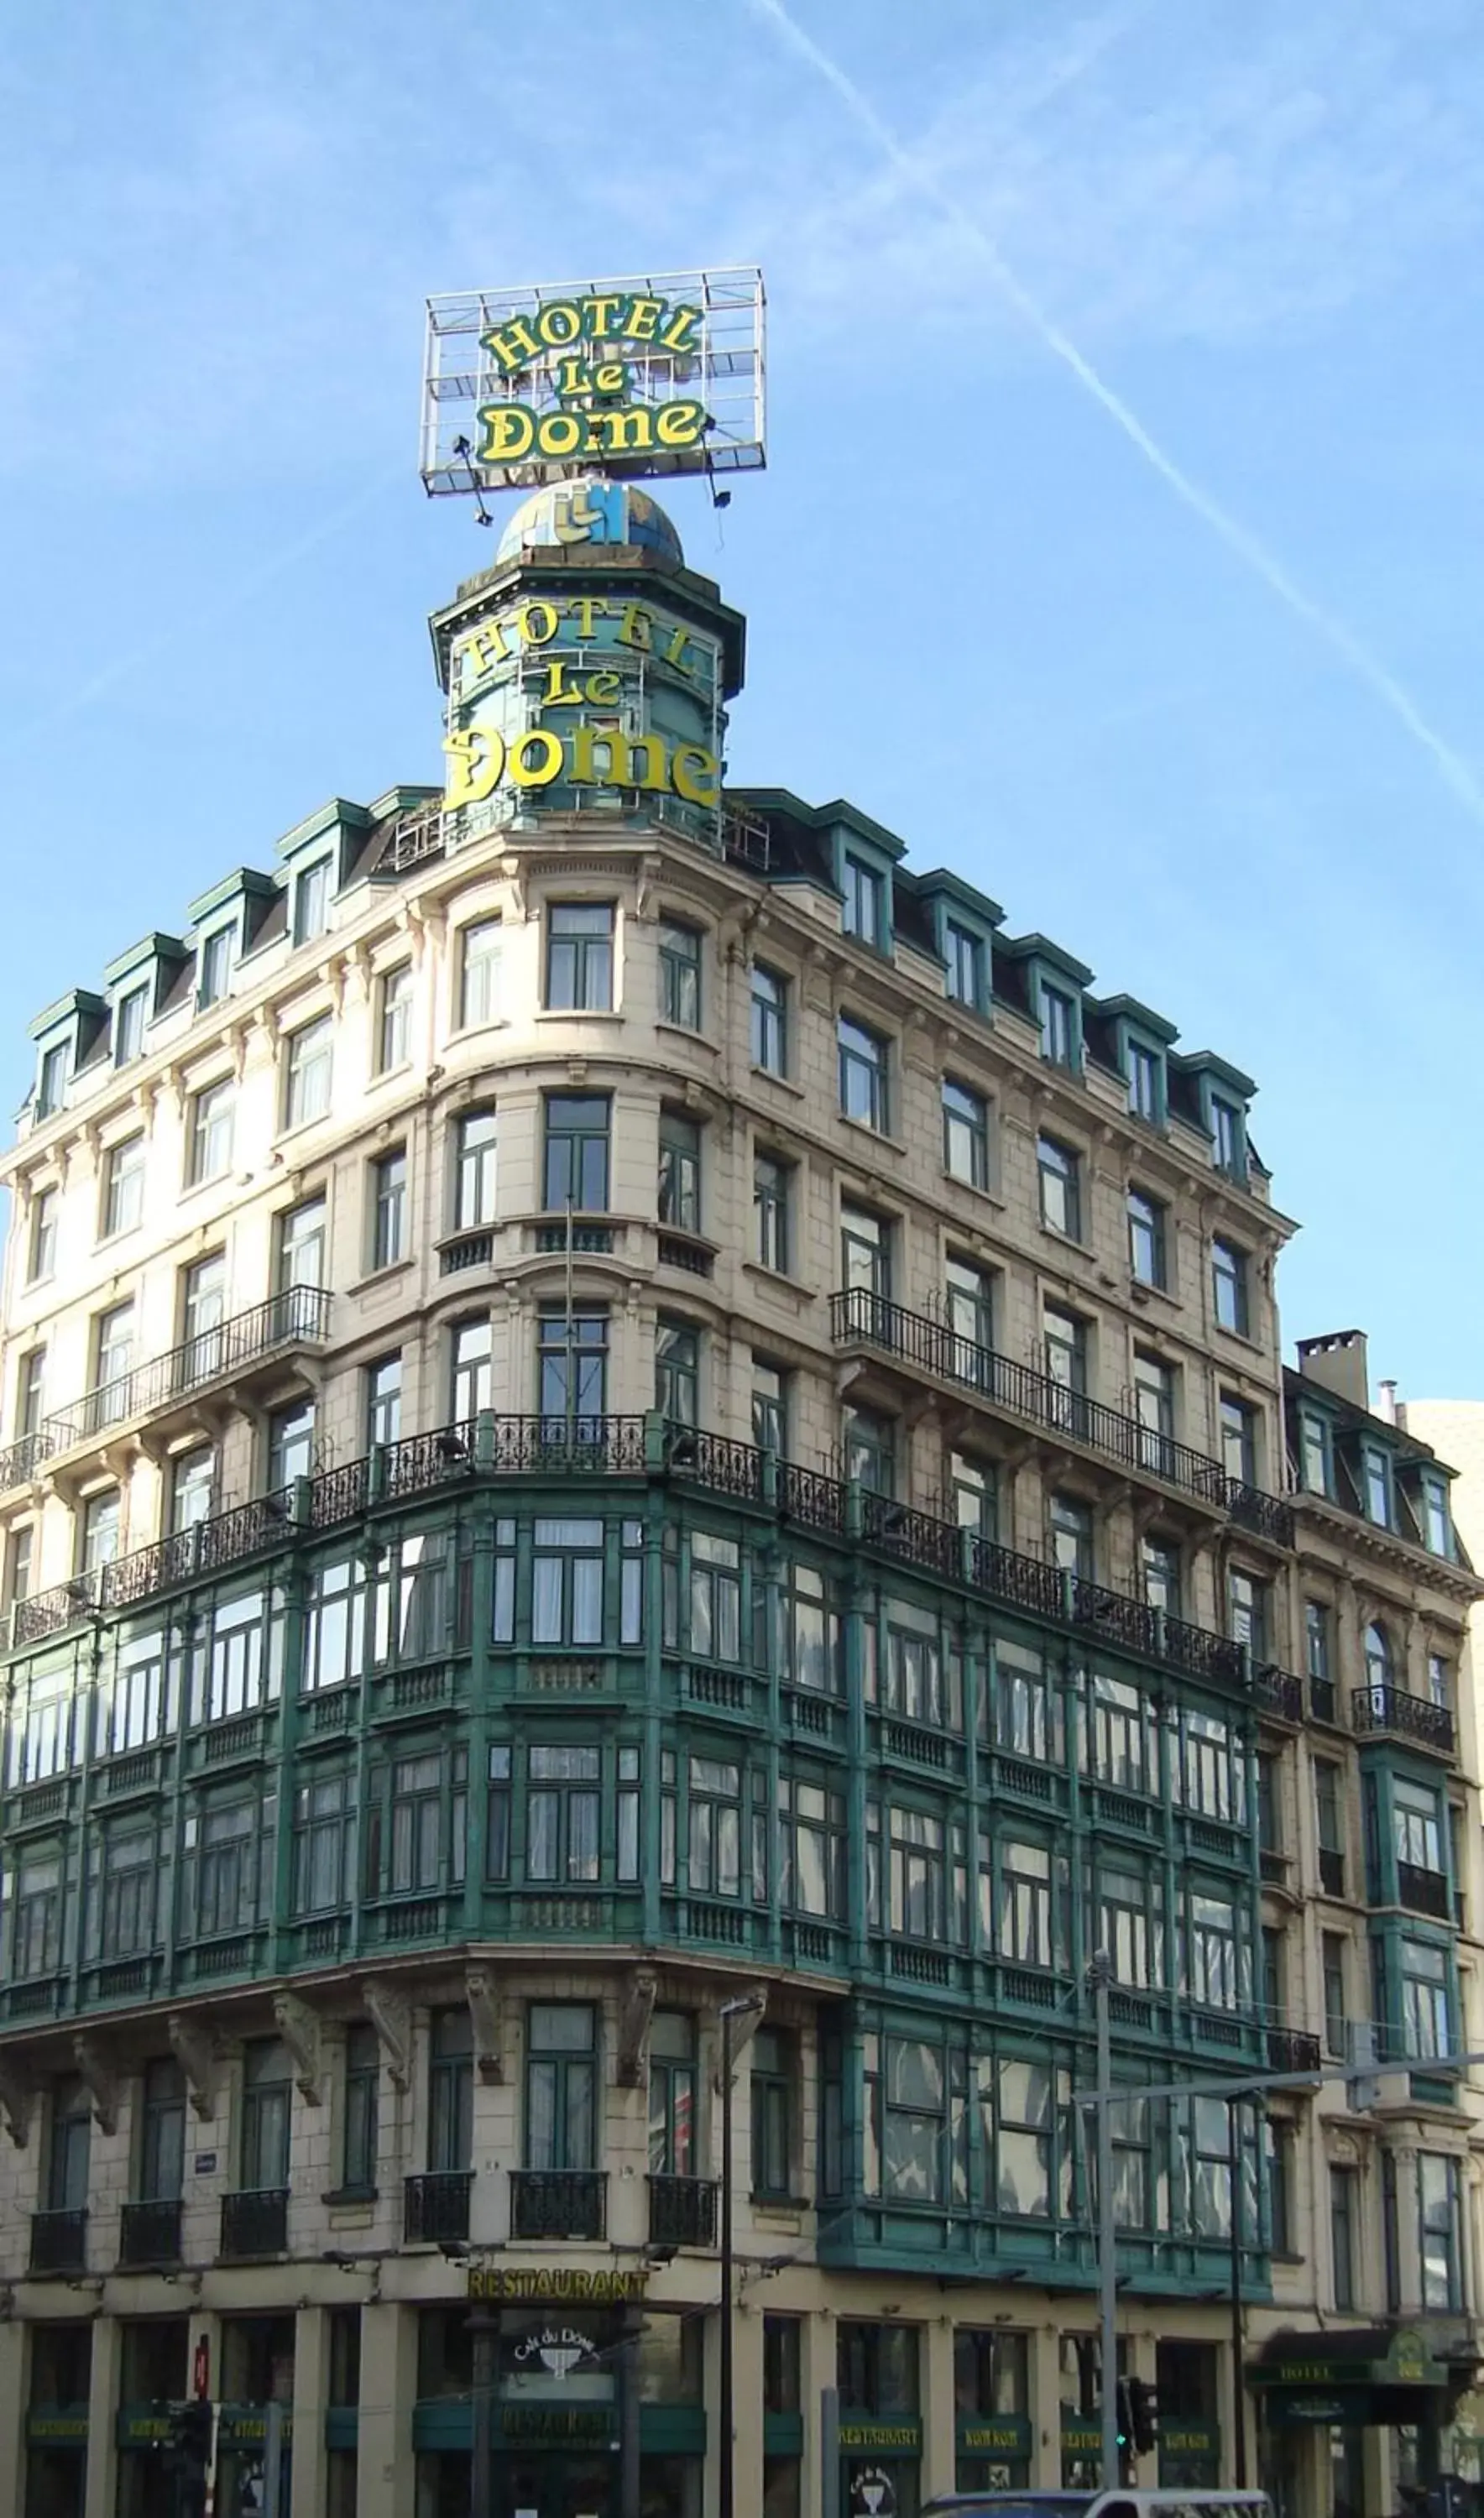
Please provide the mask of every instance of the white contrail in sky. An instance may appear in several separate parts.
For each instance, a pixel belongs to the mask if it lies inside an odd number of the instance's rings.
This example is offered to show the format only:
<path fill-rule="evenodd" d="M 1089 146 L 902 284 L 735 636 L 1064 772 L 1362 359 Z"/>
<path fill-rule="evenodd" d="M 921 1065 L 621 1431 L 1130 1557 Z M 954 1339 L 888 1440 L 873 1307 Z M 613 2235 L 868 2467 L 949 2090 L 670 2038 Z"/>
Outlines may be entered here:
<path fill-rule="evenodd" d="M 1262 543 L 1201 487 L 1162 446 L 1004 260 L 989 235 L 934 174 L 913 155 L 847 71 L 798 23 L 781 0 L 749 0 L 749 4 L 829 85 L 905 181 L 972 243 L 989 269 L 1001 292 L 1028 327 L 1135 448 L 1165 485 L 1280 601 L 1329 646 L 1423 749 L 1455 797 L 1474 818 L 1484 824 L 1484 790 L 1463 758 L 1430 723 L 1408 691 L 1344 623 L 1308 594 Z"/>
<path fill-rule="evenodd" d="M 352 499 L 328 511 L 297 538 L 277 549 L 191 613 L 173 617 L 162 627 L 108 662 L 97 673 L 68 691 L 65 701 L 22 726 L 9 729 L 0 745 L 0 755 L 16 750 L 75 716 L 109 687 L 157 656 L 209 632 L 219 632 L 222 626 L 247 600 L 368 509 L 397 481 L 407 477 L 403 466 L 361 489 Z"/>

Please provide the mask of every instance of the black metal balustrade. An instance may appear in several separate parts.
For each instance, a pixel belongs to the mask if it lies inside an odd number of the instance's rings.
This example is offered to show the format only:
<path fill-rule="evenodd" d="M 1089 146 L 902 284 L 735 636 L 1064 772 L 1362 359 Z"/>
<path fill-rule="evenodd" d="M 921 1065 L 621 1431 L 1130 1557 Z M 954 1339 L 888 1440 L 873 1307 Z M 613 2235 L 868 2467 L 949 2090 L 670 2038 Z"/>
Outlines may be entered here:
<path fill-rule="evenodd" d="M 182 2205 L 180 2199 L 126 2202 L 122 2207 L 118 2261 L 121 2268 L 148 2268 L 172 2266 L 181 2263 Z"/>
<path fill-rule="evenodd" d="M 419 1434 L 232 1510 L 12 1606 L 11 1645 L 30 1644 L 68 1626 L 353 1520 L 380 1503 L 392 1503 L 458 1482 L 508 1475 L 619 1476 L 660 1474 L 756 1505 L 778 1520 L 842 1540 L 857 1536 L 873 1548 L 956 1585 L 1082 1630 L 1228 1691 L 1245 1692 L 1249 1679 L 1242 1647 L 1227 1637 L 1157 1612 L 1140 1598 L 1078 1579 L 938 1518 L 730 1438 L 639 1415 L 487 1416 Z"/>
<path fill-rule="evenodd" d="M 472 2172 L 445 2171 L 407 2176 L 404 2186 L 404 2236 L 406 2243 L 464 2241 L 469 2236 Z"/>
<path fill-rule="evenodd" d="M 1260 1710 L 1288 1722 L 1301 1724 L 1303 1717 L 1303 1687 L 1298 1678 L 1274 1665 L 1262 1665 L 1253 1671 L 1253 1697 Z"/>
<path fill-rule="evenodd" d="M 687 2177 L 651 2175 L 649 2179 L 649 2242 L 655 2246 L 711 2248 L 717 2242 L 719 2188 L 715 2181 Z"/>
<path fill-rule="evenodd" d="M 222 2260 L 248 2260 L 265 2258 L 286 2252 L 288 2191 L 276 2189 L 232 2192 L 222 2196 L 219 2255 Z"/>
<path fill-rule="evenodd" d="M 1443 1755 L 1451 1756 L 1455 1750 L 1456 1732 L 1452 1712 L 1429 1699 L 1419 1698 L 1388 1684 L 1374 1684 L 1351 1692 L 1351 1726 L 1357 1734 L 1394 1733 Z"/>
<path fill-rule="evenodd" d="M 1269 2070 L 1280 2073 L 1320 2072 L 1322 2064 L 1321 2040 L 1316 2034 L 1274 2024 L 1267 2028 L 1266 2039 Z"/>
<path fill-rule="evenodd" d="M 1232 1476 L 1222 1464 L 1170 1436 L 960 1333 L 941 1321 L 914 1313 L 865 1286 L 837 1290 L 830 1298 L 833 1342 L 865 1344 L 978 1396 L 989 1404 L 1100 1452 L 1123 1465 L 1186 1490 L 1281 1545 L 1292 1545 L 1292 1517 L 1289 1505 Z"/>
<path fill-rule="evenodd" d="M 81 2274 L 85 2269 L 88 2215 L 87 2209 L 50 2210 L 31 2214 L 29 2268 L 33 2274 Z"/>
<path fill-rule="evenodd" d="M 1448 1880 L 1445 1875 L 1399 1859 L 1397 1864 L 1398 1900 L 1405 1909 L 1447 1922 L 1452 1917 L 1452 1902 Z"/>
<path fill-rule="evenodd" d="M 511 2174 L 511 2236 L 524 2239 L 602 2239 L 606 2229 L 606 2174 L 602 2172 L 551 2171 L 516 2171 Z"/>
<path fill-rule="evenodd" d="M 292 1345 L 322 1343 L 328 1331 L 330 1293 L 319 1287 L 295 1284 L 89 1391 L 70 1408 L 48 1414 L 37 1429 L 0 1453 L 0 1489 L 26 1481 L 44 1462 L 95 1438 L 109 1427 L 160 1410 Z"/>

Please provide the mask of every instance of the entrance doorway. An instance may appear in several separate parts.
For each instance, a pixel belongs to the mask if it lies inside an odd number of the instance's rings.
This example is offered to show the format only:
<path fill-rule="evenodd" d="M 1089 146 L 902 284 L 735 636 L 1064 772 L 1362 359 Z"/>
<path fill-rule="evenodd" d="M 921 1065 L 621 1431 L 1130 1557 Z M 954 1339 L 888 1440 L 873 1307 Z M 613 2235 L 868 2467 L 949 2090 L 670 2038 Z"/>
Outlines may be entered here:
<path fill-rule="evenodd" d="M 498 2461 L 497 2472 L 502 2472 L 503 2494 L 497 2503 L 500 2518 L 618 2518 L 619 2459 L 610 2453 L 569 2453 L 543 2452 L 510 2453 Z"/>

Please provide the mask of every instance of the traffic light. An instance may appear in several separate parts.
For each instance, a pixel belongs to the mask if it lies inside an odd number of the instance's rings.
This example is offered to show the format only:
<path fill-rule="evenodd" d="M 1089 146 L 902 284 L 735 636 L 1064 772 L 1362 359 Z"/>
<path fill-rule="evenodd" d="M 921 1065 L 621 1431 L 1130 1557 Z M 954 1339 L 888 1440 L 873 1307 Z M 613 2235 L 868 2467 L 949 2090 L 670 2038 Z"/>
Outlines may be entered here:
<path fill-rule="evenodd" d="M 1149 2453 L 1156 2447 L 1157 2435 L 1157 2402 L 1156 2388 L 1136 2375 L 1125 2383 L 1128 2406 L 1128 2425 L 1135 2453 L 1141 2455 Z"/>
<path fill-rule="evenodd" d="M 1116 2382 L 1115 2397 L 1117 2444 L 1121 2455 L 1131 2450 L 1133 2435 L 1133 2418 L 1130 2381 L 1120 2377 Z"/>

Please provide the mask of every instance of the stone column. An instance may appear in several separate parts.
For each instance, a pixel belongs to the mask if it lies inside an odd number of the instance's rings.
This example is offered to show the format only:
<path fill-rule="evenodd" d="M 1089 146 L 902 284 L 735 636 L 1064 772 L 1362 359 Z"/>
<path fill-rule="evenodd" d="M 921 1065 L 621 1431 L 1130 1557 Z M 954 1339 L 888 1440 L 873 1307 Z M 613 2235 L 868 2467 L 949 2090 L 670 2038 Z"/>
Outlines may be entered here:
<path fill-rule="evenodd" d="M 412 2438 L 412 2412 L 416 2391 L 417 2323 L 415 2310 L 399 2304 L 375 2302 L 363 2309 L 358 2466 L 358 2518 L 387 2518 L 388 2512 L 413 2510 L 415 2471 Z M 315 2502 L 308 2503 L 308 2518 L 314 2518 Z"/>
<path fill-rule="evenodd" d="M 951 2320 L 946 2317 L 928 2323 L 923 2335 L 921 2412 L 923 2445 L 920 2488 L 923 2500 L 954 2491 L 956 2484 L 956 2417 L 954 2376 L 954 2331 Z"/>
<path fill-rule="evenodd" d="M 1042 2490 L 1062 2488 L 1060 2331 L 1054 2326 L 1034 2327 L 1029 2337 L 1029 2408 L 1031 2418 L 1031 2448 L 1030 2486 Z"/>
<path fill-rule="evenodd" d="M 83 2518 L 114 2518 L 117 2491 L 117 2415 L 121 2352 L 121 2328 L 118 2319 L 102 2315 L 93 2322 L 89 2396 L 89 2427 Z"/>
<path fill-rule="evenodd" d="M 743 2300 L 736 2307 L 733 2323 L 733 2376 L 735 2510 L 740 2513 L 763 2509 L 764 2456 L 764 2317 L 762 2306 Z"/>
<path fill-rule="evenodd" d="M 293 2376 L 293 2426 L 289 2452 L 291 2459 L 291 2510 L 315 2513 L 324 2508 L 327 2487 L 326 2413 L 329 2393 L 329 2311 L 320 2307 L 300 2308 L 295 2321 L 295 2357 Z"/>
<path fill-rule="evenodd" d="M 826 2312 L 818 2311 L 803 2319 L 801 2337 L 801 2401 L 803 2416 L 803 2449 L 801 2482 L 801 2507 L 807 2512 L 822 2509 L 824 2490 L 820 2421 L 820 2400 L 823 2389 L 835 2387 L 837 2375 L 835 2320 Z"/>
<path fill-rule="evenodd" d="M 27 2383 L 26 2326 L 13 2316 L 0 2324 L 0 2508 L 21 2511 L 24 2505 L 24 2452 Z"/>

